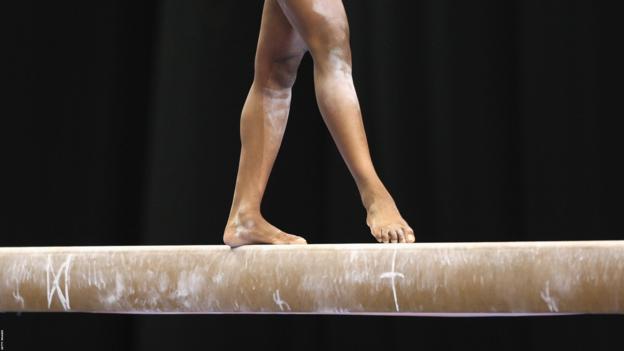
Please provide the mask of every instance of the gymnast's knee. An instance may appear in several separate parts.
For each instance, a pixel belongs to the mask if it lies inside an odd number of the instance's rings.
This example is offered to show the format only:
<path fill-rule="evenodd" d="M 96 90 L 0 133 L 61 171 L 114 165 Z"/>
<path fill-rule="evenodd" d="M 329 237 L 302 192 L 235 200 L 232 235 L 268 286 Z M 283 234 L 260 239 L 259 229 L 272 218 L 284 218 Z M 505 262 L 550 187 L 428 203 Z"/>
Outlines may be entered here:
<path fill-rule="evenodd" d="M 270 58 L 262 60 L 258 60 L 255 65 L 254 82 L 257 86 L 270 90 L 291 90 L 296 80 L 298 69 L 304 53 L 282 57 Z"/>
<path fill-rule="evenodd" d="M 340 23 L 328 24 L 309 40 L 310 53 L 314 61 L 315 69 L 322 69 L 334 70 L 338 69 L 350 73 L 351 71 L 351 52 L 348 26 Z"/>

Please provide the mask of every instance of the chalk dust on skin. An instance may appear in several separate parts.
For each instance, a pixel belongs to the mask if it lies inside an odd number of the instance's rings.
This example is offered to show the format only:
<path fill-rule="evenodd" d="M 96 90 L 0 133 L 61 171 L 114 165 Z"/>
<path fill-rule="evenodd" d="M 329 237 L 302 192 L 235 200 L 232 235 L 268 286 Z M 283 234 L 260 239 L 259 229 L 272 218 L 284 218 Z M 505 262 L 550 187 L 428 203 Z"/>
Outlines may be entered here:
<path fill-rule="evenodd" d="M 290 107 L 290 103 L 292 94 L 290 89 L 274 89 L 265 87 L 263 90 L 262 107 L 266 118 L 264 118 L 265 127 L 265 137 L 268 137 L 272 145 L 280 141 L 285 131 L 288 119 Z"/>

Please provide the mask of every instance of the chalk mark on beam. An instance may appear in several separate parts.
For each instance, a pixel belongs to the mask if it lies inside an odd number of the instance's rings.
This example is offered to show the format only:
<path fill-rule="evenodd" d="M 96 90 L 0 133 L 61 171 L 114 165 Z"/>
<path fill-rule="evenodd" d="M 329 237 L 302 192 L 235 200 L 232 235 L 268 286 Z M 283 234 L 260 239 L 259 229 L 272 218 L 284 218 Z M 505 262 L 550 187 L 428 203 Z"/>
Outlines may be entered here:
<path fill-rule="evenodd" d="M 381 279 L 385 278 L 389 278 L 391 279 L 392 289 L 395 306 L 397 312 L 400 311 L 397 297 L 396 292 L 396 290 L 395 277 L 399 277 L 404 278 L 404 274 L 400 272 L 395 272 L 395 268 L 396 260 L 397 249 L 395 248 L 393 255 L 391 268 L 391 272 L 386 272 L 382 273 L 380 277 Z"/>
<path fill-rule="evenodd" d="M 47 295 L 48 308 L 50 308 L 52 299 L 56 290 L 60 302 L 65 311 L 70 309 L 70 302 L 68 286 L 69 286 L 70 280 L 68 273 L 69 266 L 71 261 L 72 255 L 68 255 L 66 259 L 55 274 L 53 270 L 51 255 L 48 255 L 47 263 L 46 267 Z M 64 275 L 64 294 L 61 290 L 59 281 L 62 275 Z M 52 288 L 50 288 L 50 272 L 53 277 Z"/>
<path fill-rule="evenodd" d="M 16 279 L 16 291 L 13 292 L 13 296 L 15 299 L 17 301 L 21 303 L 22 309 L 25 305 L 25 302 L 23 297 L 22 297 L 20 293 L 19 288 L 20 285 L 18 281 Z"/>
<path fill-rule="evenodd" d="M 291 309 L 289 305 L 286 301 L 282 300 L 279 293 L 279 289 L 277 289 L 273 294 L 273 298 L 274 302 L 278 305 L 281 311 L 283 311 L 283 305 L 287 305 L 286 306 L 290 312 Z"/>
<path fill-rule="evenodd" d="M 550 295 L 549 286 L 549 282 L 547 279 L 546 284 L 544 291 L 540 291 L 540 296 L 545 303 L 546 303 L 548 307 L 551 312 L 558 312 L 559 310 L 558 308 L 556 299 Z"/>

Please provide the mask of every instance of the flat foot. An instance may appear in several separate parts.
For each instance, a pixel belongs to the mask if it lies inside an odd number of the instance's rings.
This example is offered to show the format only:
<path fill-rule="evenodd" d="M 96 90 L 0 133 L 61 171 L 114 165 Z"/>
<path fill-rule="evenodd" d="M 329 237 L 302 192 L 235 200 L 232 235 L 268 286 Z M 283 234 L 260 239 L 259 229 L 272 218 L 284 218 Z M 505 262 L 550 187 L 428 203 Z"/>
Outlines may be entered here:
<path fill-rule="evenodd" d="M 244 245 L 255 244 L 307 244 L 307 242 L 303 237 L 284 232 L 269 223 L 259 214 L 237 214 L 228 223 L 224 231 L 223 239 L 224 243 L 232 248 Z"/>

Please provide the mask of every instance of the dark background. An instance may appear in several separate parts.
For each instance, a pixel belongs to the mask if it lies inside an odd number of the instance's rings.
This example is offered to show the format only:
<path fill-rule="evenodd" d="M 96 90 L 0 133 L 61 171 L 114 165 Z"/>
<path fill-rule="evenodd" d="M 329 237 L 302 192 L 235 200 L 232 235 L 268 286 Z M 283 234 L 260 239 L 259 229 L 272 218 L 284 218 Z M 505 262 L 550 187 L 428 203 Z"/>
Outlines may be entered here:
<path fill-rule="evenodd" d="M 378 172 L 420 242 L 623 239 L 624 234 L 622 148 L 622 22 L 614 2 L 569 0 L 465 1 L 436 0 L 418 1 L 344 0 L 351 27 L 354 77 L 372 154 Z M 12 92 L 4 108 L 3 187 L 2 246 L 213 244 L 220 244 L 231 202 L 240 151 L 239 116 L 253 77 L 253 62 L 263 2 L 246 0 L 146 1 L 111 0 L 104 2 L 33 2 L 14 15 L 4 50 L 9 62 L 5 80 Z M 622 316 L 585 316 L 513 318 L 404 318 L 337 316 L 239 316 L 233 315 L 153 316 L 73 314 L 0 314 L 6 350 L 53 348 L 102 350 L 229 349 L 239 346 L 261 349 L 334 350 L 368 347 L 385 350 L 452 349 L 622 350 L 624 321 Z M 263 213 L 270 222 L 288 232 L 302 234 L 311 243 L 373 242 L 356 188 L 320 116 L 314 97 L 311 57 L 307 55 L 299 70 L 288 127 L 264 198 Z"/>

